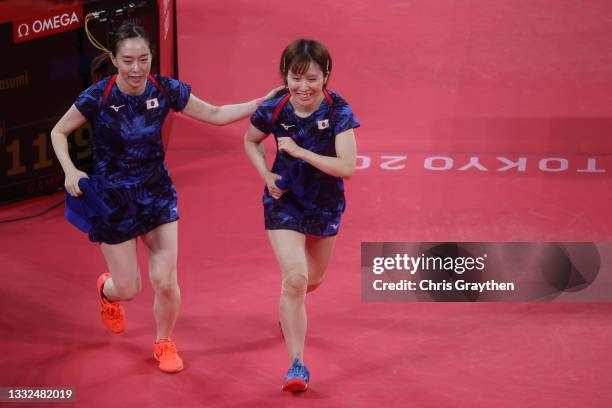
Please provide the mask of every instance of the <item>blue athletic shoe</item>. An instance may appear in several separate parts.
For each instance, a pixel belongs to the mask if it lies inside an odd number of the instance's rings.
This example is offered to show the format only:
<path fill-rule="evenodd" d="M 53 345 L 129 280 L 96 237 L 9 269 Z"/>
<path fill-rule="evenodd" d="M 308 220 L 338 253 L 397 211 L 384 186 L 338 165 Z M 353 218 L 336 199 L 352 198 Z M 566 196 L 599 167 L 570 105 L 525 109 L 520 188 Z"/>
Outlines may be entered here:
<path fill-rule="evenodd" d="M 303 364 L 296 358 L 295 358 L 292 363 L 285 378 L 284 379 L 284 383 L 282 387 L 282 391 L 298 392 L 305 391 L 308 387 L 310 376 L 308 368 Z"/>

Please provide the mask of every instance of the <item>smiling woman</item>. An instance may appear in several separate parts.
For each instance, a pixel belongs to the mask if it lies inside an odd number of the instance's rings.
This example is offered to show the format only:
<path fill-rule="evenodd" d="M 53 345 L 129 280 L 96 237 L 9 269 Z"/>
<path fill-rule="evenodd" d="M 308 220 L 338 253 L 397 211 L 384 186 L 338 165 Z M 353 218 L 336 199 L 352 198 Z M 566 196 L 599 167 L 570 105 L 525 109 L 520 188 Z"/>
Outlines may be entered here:
<path fill-rule="evenodd" d="M 146 77 L 151 68 L 151 52 L 149 48 L 148 40 L 141 36 L 136 38 L 129 38 L 124 40 L 120 49 L 111 57 L 113 65 L 118 69 L 117 85 L 126 93 L 132 95 L 137 95 L 143 93 L 146 83 Z"/>
<path fill-rule="evenodd" d="M 332 59 L 327 49 L 320 43 L 316 41 L 298 40 L 287 47 L 281 59 L 280 68 L 281 75 L 291 94 L 296 115 L 303 117 L 308 117 L 322 102 L 324 95 L 322 91 L 326 86 L 332 67 Z"/>
<path fill-rule="evenodd" d="M 326 90 L 332 66 L 331 56 L 323 44 L 315 40 L 299 39 L 287 46 L 280 59 L 280 73 L 288 91 L 264 102 L 251 117 L 251 124 L 245 136 L 245 148 L 247 155 L 266 183 L 263 195 L 265 227 L 279 263 L 282 277 L 280 304 L 280 320 L 291 364 L 282 386 L 283 391 L 299 392 L 308 389 L 310 374 L 303 360 L 306 325 L 305 295 L 321 285 L 331 257 L 345 204 L 343 179 L 352 177 L 355 169 L 356 153 L 354 130 L 359 124 L 348 103 L 336 93 Z M 268 170 L 267 165 L 258 148 L 260 144 L 271 132 L 275 135 L 278 149 L 272 169 Z"/>
<path fill-rule="evenodd" d="M 261 98 L 244 103 L 217 107 L 204 102 L 192 94 L 190 85 L 176 79 L 151 75 L 151 49 L 148 35 L 142 27 L 129 23 L 120 27 L 112 38 L 110 50 L 96 60 L 92 70 L 99 75 L 110 60 L 116 69 L 116 73 L 97 82 L 81 93 L 75 102 L 55 126 L 51 133 L 54 150 L 65 173 L 65 189 L 73 197 L 81 197 L 85 201 L 68 200 L 86 205 L 98 199 L 106 206 L 101 215 L 79 218 L 79 227 L 89 233 L 89 240 L 99 242 L 110 273 L 100 275 L 97 282 L 103 322 L 112 333 L 122 333 L 126 328 L 125 312 L 120 302 L 130 300 L 137 295 L 142 285 L 136 250 L 136 239 L 141 236 L 149 253 L 149 275 L 155 294 L 154 312 L 157 325 L 157 333 L 154 354 L 163 372 L 178 372 L 184 368 L 171 337 L 180 306 L 180 291 L 177 278 L 177 248 L 178 196 L 165 164 L 161 132 L 164 121 L 170 110 L 180 111 L 200 121 L 218 125 L 228 124 L 252 114 Z M 94 173 L 91 177 L 75 167 L 69 155 L 67 136 L 88 120 L 92 123 L 93 131 Z"/>

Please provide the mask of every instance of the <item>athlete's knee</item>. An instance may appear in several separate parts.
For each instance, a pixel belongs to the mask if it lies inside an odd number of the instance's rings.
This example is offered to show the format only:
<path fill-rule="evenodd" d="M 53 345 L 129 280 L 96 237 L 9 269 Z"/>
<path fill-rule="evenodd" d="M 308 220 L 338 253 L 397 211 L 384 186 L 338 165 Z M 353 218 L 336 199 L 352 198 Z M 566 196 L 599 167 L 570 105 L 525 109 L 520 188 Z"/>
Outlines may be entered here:
<path fill-rule="evenodd" d="M 175 295 L 180 293 L 180 289 L 177 281 L 175 277 L 151 277 L 151 283 L 154 291 L 157 295 L 166 296 Z"/>
<path fill-rule="evenodd" d="M 307 289 L 308 283 L 307 277 L 302 274 L 297 274 L 293 273 L 295 274 L 290 274 L 283 279 L 283 293 L 284 293 L 290 296 L 298 296 L 305 295 Z"/>
<path fill-rule="evenodd" d="M 136 297 L 141 290 L 141 283 L 140 278 L 132 282 L 118 282 L 115 280 L 113 280 L 113 284 L 115 292 L 122 300 L 131 300 Z"/>

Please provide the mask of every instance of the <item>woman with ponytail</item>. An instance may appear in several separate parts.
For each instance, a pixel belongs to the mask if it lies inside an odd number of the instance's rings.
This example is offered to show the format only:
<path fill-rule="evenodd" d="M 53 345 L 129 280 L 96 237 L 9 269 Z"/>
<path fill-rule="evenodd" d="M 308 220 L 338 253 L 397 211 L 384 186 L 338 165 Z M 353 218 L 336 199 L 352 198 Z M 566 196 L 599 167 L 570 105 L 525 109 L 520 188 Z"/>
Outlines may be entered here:
<path fill-rule="evenodd" d="M 53 147 L 65 174 L 65 189 L 72 198 L 98 194 L 106 210 L 100 216 L 90 217 L 79 225 L 88 232 L 90 241 L 99 243 L 109 271 L 98 276 L 97 285 L 102 321 L 112 333 L 121 333 L 127 329 L 127 319 L 122 303 L 132 299 L 141 291 L 141 277 L 137 257 L 137 237 L 141 238 L 148 252 L 149 277 L 155 293 L 154 308 L 156 331 L 154 354 L 162 371 L 172 373 L 181 371 L 184 365 L 172 337 L 180 306 L 180 291 L 177 279 L 177 232 L 179 216 L 176 191 L 165 165 L 161 131 L 165 118 L 171 109 L 206 123 L 224 125 L 252 115 L 262 98 L 234 105 L 213 106 L 193 95 L 189 84 L 175 79 L 150 75 L 152 55 L 149 37 L 142 27 L 129 23 L 120 27 L 113 36 L 109 53 L 96 59 L 92 68 L 93 74 L 102 77 L 109 73 L 108 67 L 117 73 L 105 77 L 84 90 L 51 131 Z M 76 168 L 69 155 L 67 136 L 89 120 L 94 132 L 93 144 L 94 164 L 93 174 L 89 175 Z"/>

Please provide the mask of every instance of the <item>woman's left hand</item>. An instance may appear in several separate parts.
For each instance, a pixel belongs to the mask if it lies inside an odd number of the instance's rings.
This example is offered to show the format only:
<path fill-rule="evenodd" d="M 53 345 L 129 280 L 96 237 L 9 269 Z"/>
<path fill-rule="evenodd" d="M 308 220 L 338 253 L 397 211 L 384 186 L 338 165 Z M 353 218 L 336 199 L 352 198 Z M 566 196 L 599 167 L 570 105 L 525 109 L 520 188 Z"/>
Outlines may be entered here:
<path fill-rule="evenodd" d="M 303 149 L 296 144 L 290 137 L 279 137 L 278 140 L 278 147 L 279 151 L 284 152 L 294 157 L 298 158 L 299 154 Z"/>

